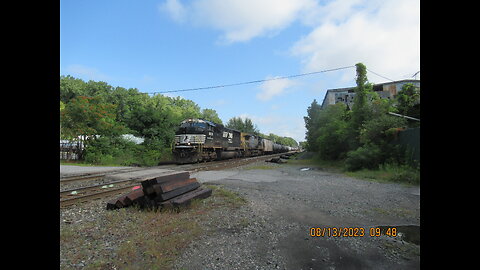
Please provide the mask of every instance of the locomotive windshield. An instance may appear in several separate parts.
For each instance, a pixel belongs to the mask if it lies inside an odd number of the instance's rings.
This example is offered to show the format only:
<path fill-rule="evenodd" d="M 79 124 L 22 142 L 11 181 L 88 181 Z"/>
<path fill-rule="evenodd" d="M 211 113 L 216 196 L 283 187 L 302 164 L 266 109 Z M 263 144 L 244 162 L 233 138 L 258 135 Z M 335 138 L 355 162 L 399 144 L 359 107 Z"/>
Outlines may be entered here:
<path fill-rule="evenodd" d="M 184 122 L 186 123 L 182 123 L 177 131 L 177 134 L 198 133 L 203 133 L 207 127 L 207 125 L 206 123 L 196 122 Z"/>

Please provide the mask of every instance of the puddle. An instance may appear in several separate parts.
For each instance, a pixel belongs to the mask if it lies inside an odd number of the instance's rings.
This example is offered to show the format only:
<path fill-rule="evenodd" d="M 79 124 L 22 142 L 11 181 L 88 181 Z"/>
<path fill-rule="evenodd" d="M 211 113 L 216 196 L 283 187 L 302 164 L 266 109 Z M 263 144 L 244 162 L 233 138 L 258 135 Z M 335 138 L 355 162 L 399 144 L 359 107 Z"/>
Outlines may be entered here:
<path fill-rule="evenodd" d="M 392 232 L 391 228 L 396 228 L 396 233 L 398 238 L 399 236 L 401 240 L 418 245 L 420 245 L 420 226 L 418 225 L 394 225 L 390 226 L 378 226 L 376 227 L 381 229 L 381 234 L 384 236 L 389 228 L 391 230 L 388 232 Z"/>

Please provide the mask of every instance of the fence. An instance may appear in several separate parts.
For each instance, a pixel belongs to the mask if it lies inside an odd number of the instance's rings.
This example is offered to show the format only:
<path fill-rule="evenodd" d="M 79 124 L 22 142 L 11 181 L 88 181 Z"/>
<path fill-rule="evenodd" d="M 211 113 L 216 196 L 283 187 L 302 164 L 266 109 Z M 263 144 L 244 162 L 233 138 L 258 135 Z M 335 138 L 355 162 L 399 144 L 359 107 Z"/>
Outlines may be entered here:
<path fill-rule="evenodd" d="M 410 161 L 414 161 L 419 162 L 420 160 L 420 127 L 416 127 L 418 128 L 409 128 L 402 131 L 398 133 L 398 136 L 394 142 L 406 147 L 409 157 Z"/>
<path fill-rule="evenodd" d="M 76 141 L 60 140 L 60 159 L 63 160 L 78 160 L 83 158 L 82 155 L 84 147 L 82 140 Z"/>

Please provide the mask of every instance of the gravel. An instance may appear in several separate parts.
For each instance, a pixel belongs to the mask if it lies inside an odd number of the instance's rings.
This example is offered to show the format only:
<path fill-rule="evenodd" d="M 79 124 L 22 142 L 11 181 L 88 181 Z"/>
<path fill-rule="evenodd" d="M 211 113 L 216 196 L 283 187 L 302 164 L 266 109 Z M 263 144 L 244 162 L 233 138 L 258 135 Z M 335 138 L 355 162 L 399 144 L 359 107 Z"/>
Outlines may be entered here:
<path fill-rule="evenodd" d="M 173 263 L 173 269 L 389 269 L 419 269 L 420 254 L 419 246 L 404 241 L 399 237 L 379 236 L 381 237 L 369 237 L 369 228 L 381 225 L 420 225 L 420 187 L 409 187 L 398 184 L 380 183 L 365 181 L 311 167 L 311 170 L 301 170 L 305 165 L 278 164 L 258 162 L 229 170 L 196 172 L 190 175 L 200 182 L 212 185 L 219 185 L 244 197 L 248 202 L 239 207 L 215 207 L 205 213 L 205 218 L 197 220 L 204 231 L 196 240 L 192 241 Z M 100 245 L 103 252 L 114 251 L 123 240 L 120 233 L 106 233 L 101 227 L 108 214 L 104 208 L 108 198 L 74 208 L 62 209 L 60 213 L 60 226 L 85 222 L 92 227 L 85 230 L 82 245 Z M 361 227 L 366 229 L 364 237 L 310 237 L 310 227 L 330 228 L 335 227 Z M 84 260 L 73 263 L 67 259 L 72 257 L 76 251 L 63 249 L 61 244 L 60 262 L 61 268 L 79 269 L 89 265 L 89 259 L 94 260 L 95 254 L 90 255 Z M 115 266 L 107 264 L 105 269 L 115 269 Z M 103 234 L 91 238 L 95 232 Z"/>
<path fill-rule="evenodd" d="M 262 162 L 230 170 L 217 172 L 199 172 L 193 175 L 201 182 L 218 184 L 245 197 L 249 203 L 235 211 L 216 212 L 205 226 L 211 228 L 208 234 L 191 244 L 180 259 L 175 262 L 175 269 L 326 269 L 330 268 L 383 269 L 392 267 L 396 269 L 406 269 L 419 268 L 419 246 L 403 241 L 398 237 L 383 236 L 377 237 L 369 237 L 369 229 L 381 225 L 420 224 L 419 188 L 392 184 L 370 182 L 349 177 L 315 168 L 303 170 L 306 166 L 283 164 L 269 164 L 272 169 L 247 169 L 264 166 Z M 310 227 L 350 227 L 365 228 L 365 237 L 310 237 Z"/>
<path fill-rule="evenodd" d="M 79 175 L 95 173 L 100 173 L 113 171 L 129 169 L 133 169 L 136 167 L 123 167 L 119 166 L 111 167 L 106 166 L 96 167 L 86 166 L 64 165 L 60 165 L 60 176 L 68 176 Z"/>

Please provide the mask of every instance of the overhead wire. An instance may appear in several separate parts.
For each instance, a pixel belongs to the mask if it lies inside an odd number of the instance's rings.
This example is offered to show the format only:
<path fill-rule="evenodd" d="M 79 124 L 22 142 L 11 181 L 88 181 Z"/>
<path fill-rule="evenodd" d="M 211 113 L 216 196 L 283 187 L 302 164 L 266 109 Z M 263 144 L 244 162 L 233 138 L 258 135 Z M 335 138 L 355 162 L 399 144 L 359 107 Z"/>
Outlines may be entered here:
<path fill-rule="evenodd" d="M 236 86 L 249 84 L 260 83 L 277 80 L 293 78 L 312 75 L 322 73 L 346 69 L 356 67 L 353 65 L 350 66 L 340 67 L 339 68 L 327 69 L 319 71 L 304 73 L 292 75 L 276 77 L 267 79 L 247 81 L 229 84 L 225 84 L 210 86 L 202 87 L 190 88 L 171 90 L 162 91 L 148 92 L 141 92 L 141 94 L 159 94 L 179 92 L 193 91 L 220 88 Z M 391 79 L 373 71 L 367 68 L 367 72 L 368 71 L 380 77 L 393 82 L 396 80 Z"/>
<path fill-rule="evenodd" d="M 144 93 L 147 94 L 158 94 L 178 92 L 191 91 L 211 89 L 227 87 L 243 85 L 272 81 L 277 80 L 293 78 L 298 77 L 311 75 L 328 72 L 351 68 L 356 67 L 354 66 L 344 66 L 346 67 L 342 67 L 312 72 L 292 75 L 279 77 L 276 77 L 268 79 L 256 80 L 236 83 L 219 85 L 210 86 L 204 87 L 190 88 L 173 90 L 163 91 L 159 91 Z"/>

